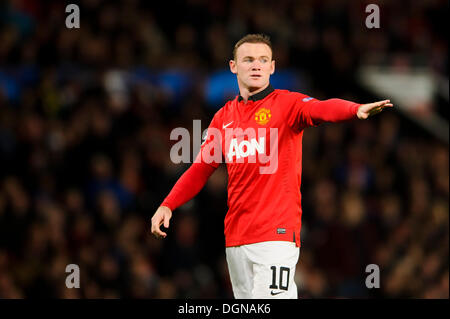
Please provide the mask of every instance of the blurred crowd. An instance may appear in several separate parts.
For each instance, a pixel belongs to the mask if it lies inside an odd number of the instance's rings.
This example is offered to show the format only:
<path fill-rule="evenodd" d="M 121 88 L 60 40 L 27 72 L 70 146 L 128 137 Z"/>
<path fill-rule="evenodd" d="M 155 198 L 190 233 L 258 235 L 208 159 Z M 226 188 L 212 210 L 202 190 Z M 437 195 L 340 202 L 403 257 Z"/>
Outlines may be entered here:
<path fill-rule="evenodd" d="M 197 197 L 174 212 L 166 240 L 156 240 L 149 232 L 151 216 L 189 164 L 174 164 L 170 159 L 170 130 L 180 126 L 192 131 L 193 119 L 200 119 L 204 130 L 216 111 L 205 100 L 205 80 L 212 71 L 226 69 L 235 42 L 246 33 L 265 32 L 272 37 L 277 70 L 289 69 L 306 75 L 308 80 L 297 90 L 320 99 L 338 97 L 362 103 L 389 97 L 376 97 L 359 85 L 354 72 L 364 63 L 388 64 L 404 68 L 421 65 L 448 78 L 448 57 L 446 27 L 447 1 L 381 1 L 381 30 L 364 28 L 366 2 L 330 1 L 213 1 L 197 0 L 161 2 L 80 0 L 81 29 L 66 29 L 64 1 L 11 0 L 0 3 L 0 298 L 50 297 L 55 298 L 233 298 L 224 252 L 223 221 L 226 211 L 226 169 L 221 165 Z M 449 298 L 449 158 L 448 145 L 436 139 L 394 110 L 388 110 L 366 121 L 322 125 L 305 131 L 303 143 L 302 208 L 302 244 L 296 277 L 300 298 Z M 66 265 L 80 266 L 80 289 L 66 289 Z M 366 288 L 366 267 L 372 263 L 380 268 L 380 289 Z M 167 85 L 163 86 L 153 76 L 172 69 Z M 186 83 L 176 78 L 177 71 L 190 72 Z M 437 111 L 448 109 L 448 105 L 437 99 L 434 106 Z"/>

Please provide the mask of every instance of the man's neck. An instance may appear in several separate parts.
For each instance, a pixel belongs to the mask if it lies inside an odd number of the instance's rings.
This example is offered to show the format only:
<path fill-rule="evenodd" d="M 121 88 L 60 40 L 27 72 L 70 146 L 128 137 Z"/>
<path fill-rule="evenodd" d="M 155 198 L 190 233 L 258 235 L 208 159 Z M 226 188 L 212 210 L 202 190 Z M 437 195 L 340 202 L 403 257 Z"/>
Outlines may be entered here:
<path fill-rule="evenodd" d="M 271 83 L 266 83 L 268 84 L 256 90 L 249 92 L 251 91 L 247 88 L 240 88 L 240 94 L 246 104 L 250 96 L 254 95 L 262 91 L 267 88 L 270 84 Z"/>

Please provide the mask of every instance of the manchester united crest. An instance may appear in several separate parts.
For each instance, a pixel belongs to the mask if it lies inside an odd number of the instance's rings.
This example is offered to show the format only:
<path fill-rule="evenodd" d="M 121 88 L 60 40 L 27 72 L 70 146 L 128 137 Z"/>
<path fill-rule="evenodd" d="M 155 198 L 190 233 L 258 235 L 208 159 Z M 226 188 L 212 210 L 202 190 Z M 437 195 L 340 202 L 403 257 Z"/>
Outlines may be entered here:
<path fill-rule="evenodd" d="M 255 113 L 255 120 L 258 124 L 263 125 L 267 124 L 270 120 L 271 116 L 271 112 L 270 109 L 262 108 Z"/>

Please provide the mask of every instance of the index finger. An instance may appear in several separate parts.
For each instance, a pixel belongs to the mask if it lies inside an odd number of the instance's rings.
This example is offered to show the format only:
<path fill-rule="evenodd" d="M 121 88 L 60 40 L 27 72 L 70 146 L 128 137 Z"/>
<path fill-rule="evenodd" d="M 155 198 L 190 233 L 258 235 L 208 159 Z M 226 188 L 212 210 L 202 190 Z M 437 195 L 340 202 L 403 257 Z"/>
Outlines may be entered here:
<path fill-rule="evenodd" d="M 391 101 L 389 100 L 385 100 L 381 101 L 375 102 L 375 105 L 378 106 L 383 106 L 389 103 Z"/>

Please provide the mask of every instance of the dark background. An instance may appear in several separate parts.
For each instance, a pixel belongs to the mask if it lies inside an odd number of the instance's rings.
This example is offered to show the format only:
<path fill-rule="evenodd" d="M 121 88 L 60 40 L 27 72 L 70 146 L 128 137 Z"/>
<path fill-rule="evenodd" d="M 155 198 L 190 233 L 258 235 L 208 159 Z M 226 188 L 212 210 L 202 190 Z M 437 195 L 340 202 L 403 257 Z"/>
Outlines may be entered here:
<path fill-rule="evenodd" d="M 298 91 L 320 99 L 336 97 L 366 103 L 391 97 L 374 95 L 362 86 L 356 75 L 360 66 L 371 63 L 407 68 L 422 65 L 448 81 L 447 1 L 377 1 L 381 12 L 381 29 L 367 29 L 365 8 L 371 1 L 164 1 L 77 1 L 81 12 L 81 29 L 66 29 L 65 1 L 2 1 L 0 11 L 0 298 L 52 297 L 57 298 L 233 298 L 224 253 L 223 221 L 226 211 L 226 168 L 220 166 L 197 197 L 174 212 L 166 240 L 156 240 L 150 233 L 150 218 L 188 164 L 173 164 L 170 159 L 170 130 L 180 126 L 192 131 L 192 120 L 201 118 L 203 130 L 224 102 L 238 94 L 235 76 L 227 70 L 234 43 L 247 33 L 266 33 L 272 37 L 276 70 L 272 83 L 275 88 Z M 305 130 L 303 146 L 302 205 L 302 247 L 296 277 L 300 298 L 448 298 L 449 200 L 448 143 L 441 142 L 397 111 L 402 101 L 391 100 L 397 107 L 365 121 L 323 125 Z M 381 288 L 369 290 L 364 284 L 367 264 L 378 264 L 381 274 Z M 65 266 L 77 263 L 81 273 L 81 289 L 66 289 Z M 432 102 L 433 111 L 448 118 L 448 101 L 437 96 Z"/>

